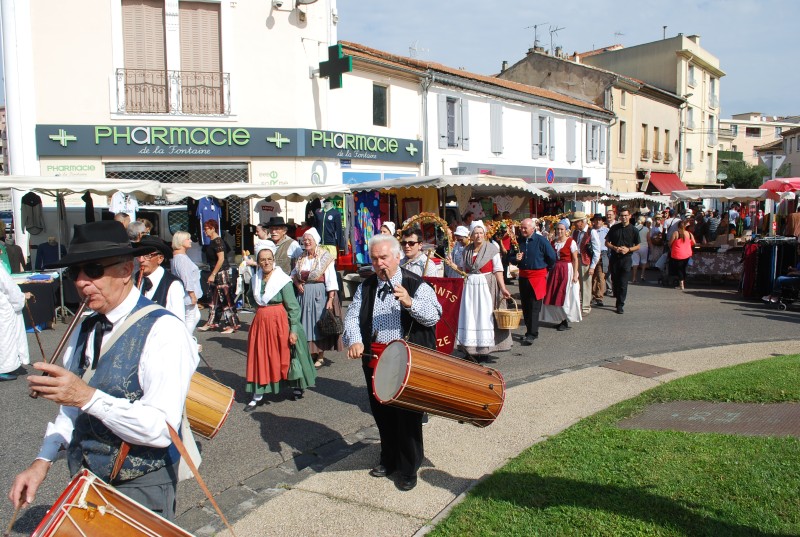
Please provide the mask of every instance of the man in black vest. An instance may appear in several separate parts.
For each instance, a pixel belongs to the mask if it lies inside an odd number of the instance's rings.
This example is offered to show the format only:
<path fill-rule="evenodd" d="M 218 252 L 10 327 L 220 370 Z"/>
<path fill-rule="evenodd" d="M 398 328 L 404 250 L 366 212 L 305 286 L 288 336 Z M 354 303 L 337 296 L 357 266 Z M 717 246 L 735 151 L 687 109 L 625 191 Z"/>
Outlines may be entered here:
<path fill-rule="evenodd" d="M 172 258 L 172 248 L 158 237 L 144 235 L 138 245 L 142 247 L 146 247 L 154 251 L 148 254 L 139 256 L 140 270 L 135 274 L 135 279 L 142 295 L 168 310 L 181 320 L 185 321 L 186 309 L 184 298 L 186 293 L 182 281 L 177 277 L 168 272 L 161 266 L 163 262 Z"/>
<path fill-rule="evenodd" d="M 369 395 L 370 407 L 379 430 L 381 442 L 381 452 L 379 464 L 369 472 L 373 477 L 386 477 L 396 471 L 400 472 L 399 488 L 404 491 L 412 490 L 417 484 L 417 473 L 424 456 L 422 433 L 422 413 L 381 404 L 374 396 L 372 378 L 377 359 L 373 354 L 373 343 L 384 344 L 407 336 L 409 342 L 432 349 L 436 349 L 435 325 L 440 319 L 442 311 L 432 287 L 415 274 L 400 267 L 401 249 L 398 240 L 390 235 L 376 235 L 369 242 L 369 250 L 375 274 L 367 278 L 357 289 L 345 319 L 345 342 L 349 346 L 348 355 L 350 359 L 361 358 Z"/>

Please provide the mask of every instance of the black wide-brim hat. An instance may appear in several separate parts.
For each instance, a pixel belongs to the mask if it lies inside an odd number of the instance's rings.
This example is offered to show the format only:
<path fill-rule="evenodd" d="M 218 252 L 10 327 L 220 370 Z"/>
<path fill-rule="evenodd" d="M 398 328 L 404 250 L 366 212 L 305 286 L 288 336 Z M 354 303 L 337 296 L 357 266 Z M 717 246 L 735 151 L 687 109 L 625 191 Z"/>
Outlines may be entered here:
<path fill-rule="evenodd" d="M 120 222 L 109 220 L 104 220 L 74 226 L 73 237 L 67 250 L 67 254 L 57 261 L 48 265 L 48 268 L 60 268 L 113 257 L 124 256 L 135 256 L 147 254 L 156 250 L 153 246 L 146 246 L 132 247 L 125 228 Z"/>
<path fill-rule="evenodd" d="M 262 227 L 278 227 L 280 226 L 287 227 L 283 217 L 278 216 L 278 217 L 272 216 L 266 223 L 262 224 Z"/>
<path fill-rule="evenodd" d="M 170 245 L 163 240 L 155 236 L 149 235 L 144 235 L 140 242 L 133 244 L 137 247 L 145 247 L 164 256 L 167 261 L 173 257 L 173 251 Z"/>

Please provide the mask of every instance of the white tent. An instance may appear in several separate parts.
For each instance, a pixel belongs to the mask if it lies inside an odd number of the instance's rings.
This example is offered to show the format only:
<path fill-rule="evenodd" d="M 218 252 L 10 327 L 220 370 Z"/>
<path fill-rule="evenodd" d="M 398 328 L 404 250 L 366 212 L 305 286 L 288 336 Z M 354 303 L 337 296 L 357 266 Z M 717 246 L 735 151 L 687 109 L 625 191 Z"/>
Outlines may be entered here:
<path fill-rule="evenodd" d="M 525 194 L 545 198 L 550 197 L 546 192 L 520 178 L 495 176 L 482 174 L 472 175 L 437 175 L 417 177 L 410 177 L 388 180 L 359 183 L 348 185 L 352 191 L 379 190 L 385 190 L 399 188 L 414 188 L 431 187 L 439 189 L 450 188 L 456 188 L 469 189 L 470 193 L 488 196 L 499 195 L 521 195 Z"/>
<path fill-rule="evenodd" d="M 60 176 L 53 177 L 8 175 L 9 176 L 0 176 L 0 189 L 14 189 L 24 191 L 31 191 L 51 196 L 66 195 L 88 192 L 100 195 L 109 195 L 118 191 L 134 195 L 140 199 L 162 195 L 162 184 L 156 181 L 146 180 L 132 180 L 101 178 L 72 177 Z"/>
<path fill-rule="evenodd" d="M 304 201 L 311 198 L 340 194 L 345 194 L 351 192 L 347 185 L 341 185 L 273 186 L 261 184 L 247 183 L 172 183 L 163 185 L 163 196 L 173 203 L 187 197 L 194 199 L 199 199 L 206 196 L 212 196 L 222 199 L 231 196 L 235 196 L 241 199 L 262 199 L 269 197 L 274 200 L 283 199 L 294 202 Z"/>
<path fill-rule="evenodd" d="M 571 198 L 578 200 L 596 199 L 602 196 L 614 196 L 618 194 L 610 189 L 596 185 L 572 183 L 556 183 L 541 187 L 544 191 L 558 197 Z"/>
<path fill-rule="evenodd" d="M 671 199 L 675 201 L 699 201 L 705 199 L 711 199 L 723 201 L 749 201 L 753 200 L 757 201 L 764 200 L 768 198 L 769 191 L 764 189 L 730 189 L 706 189 L 684 190 L 673 190 L 671 194 Z"/>

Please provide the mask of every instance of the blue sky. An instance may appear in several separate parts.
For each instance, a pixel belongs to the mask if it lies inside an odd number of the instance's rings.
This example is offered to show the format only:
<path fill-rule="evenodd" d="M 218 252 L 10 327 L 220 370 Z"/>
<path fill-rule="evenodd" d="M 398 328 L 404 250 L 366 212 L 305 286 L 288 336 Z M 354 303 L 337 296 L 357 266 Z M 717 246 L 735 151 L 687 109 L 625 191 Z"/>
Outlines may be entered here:
<path fill-rule="evenodd" d="M 408 57 L 411 45 L 418 49 L 417 57 L 482 74 L 497 73 L 504 59 L 512 64 L 521 59 L 534 40 L 534 28 L 525 28 L 537 24 L 540 45 L 550 48 L 550 28 L 560 28 L 553 37 L 553 46 L 561 45 L 567 53 L 586 51 L 616 43 L 629 46 L 662 39 L 665 24 L 667 36 L 696 34 L 701 36 L 701 46 L 719 59 L 722 70 L 727 73 L 720 82 L 721 118 L 729 118 L 734 114 L 755 111 L 771 116 L 800 115 L 800 106 L 793 96 L 800 82 L 796 23 L 800 18 L 800 3 L 796 0 L 683 0 L 655 1 L 563 0 L 551 2 L 535 2 L 530 0 L 478 1 L 410 0 L 391 2 L 384 0 L 338 0 L 338 38 Z"/>

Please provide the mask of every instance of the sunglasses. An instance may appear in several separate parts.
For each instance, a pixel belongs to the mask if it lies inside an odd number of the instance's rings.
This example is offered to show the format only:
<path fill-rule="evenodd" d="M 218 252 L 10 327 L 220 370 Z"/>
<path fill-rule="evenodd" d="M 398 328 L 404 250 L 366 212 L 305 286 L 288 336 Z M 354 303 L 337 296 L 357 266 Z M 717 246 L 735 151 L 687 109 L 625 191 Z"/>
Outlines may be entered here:
<path fill-rule="evenodd" d="M 409 246 L 412 247 L 420 243 L 420 241 L 401 241 L 400 244 L 405 247 L 405 246 Z"/>
<path fill-rule="evenodd" d="M 93 263 L 87 263 L 83 265 L 72 266 L 67 269 L 68 276 L 73 280 L 77 280 L 82 271 L 88 278 L 93 280 L 101 278 L 104 274 L 106 268 L 120 264 L 124 261 L 117 261 L 109 264 Z"/>

